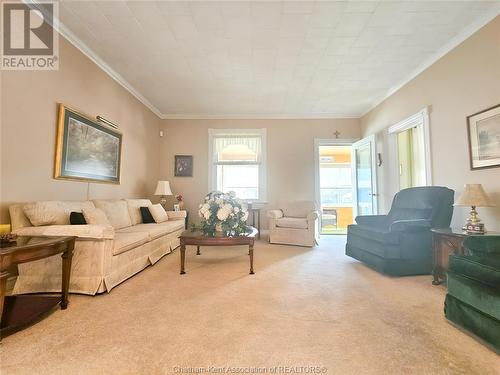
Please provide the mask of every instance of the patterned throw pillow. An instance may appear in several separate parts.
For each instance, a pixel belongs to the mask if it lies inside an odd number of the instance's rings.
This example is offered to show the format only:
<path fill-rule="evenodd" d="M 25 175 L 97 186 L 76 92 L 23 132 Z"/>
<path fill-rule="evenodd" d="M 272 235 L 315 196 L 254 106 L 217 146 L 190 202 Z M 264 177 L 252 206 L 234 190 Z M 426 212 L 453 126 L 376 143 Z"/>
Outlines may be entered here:
<path fill-rule="evenodd" d="M 83 209 L 83 215 L 87 224 L 102 225 L 107 226 L 111 226 L 111 224 L 105 214 L 101 209 L 95 208 L 90 208 L 88 209 Z"/>
<path fill-rule="evenodd" d="M 58 202 L 47 201 L 45 202 L 38 202 L 25 205 L 23 208 L 24 213 L 30 221 L 33 226 L 56 225 L 63 225 L 68 223 L 69 213 L 67 214 L 64 209 L 59 206 Z"/>
<path fill-rule="evenodd" d="M 159 223 L 164 222 L 168 220 L 168 216 L 167 213 L 161 204 L 156 204 L 148 207 L 150 212 L 154 219 L 156 223 Z"/>

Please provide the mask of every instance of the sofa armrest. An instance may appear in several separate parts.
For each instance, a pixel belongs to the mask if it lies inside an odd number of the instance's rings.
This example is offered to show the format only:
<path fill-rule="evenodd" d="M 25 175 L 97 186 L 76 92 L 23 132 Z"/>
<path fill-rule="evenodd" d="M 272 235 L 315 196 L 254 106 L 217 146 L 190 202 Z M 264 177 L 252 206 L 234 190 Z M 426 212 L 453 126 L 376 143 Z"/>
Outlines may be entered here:
<path fill-rule="evenodd" d="M 387 215 L 367 215 L 363 216 L 357 216 L 355 219 L 356 223 L 360 225 L 369 226 L 382 226 L 387 223 L 388 218 Z"/>
<path fill-rule="evenodd" d="M 168 216 L 168 219 L 171 220 L 181 220 L 185 219 L 187 215 L 187 211 L 183 210 L 179 210 L 181 211 L 166 211 Z"/>
<path fill-rule="evenodd" d="M 93 239 L 114 239 L 114 229 L 112 226 L 94 225 L 47 225 L 49 226 L 26 227 L 18 228 L 12 232 L 18 235 L 23 236 L 74 236 L 78 238 Z"/>
<path fill-rule="evenodd" d="M 495 236 L 473 235 L 467 237 L 464 241 L 463 246 L 469 250 L 473 255 L 481 255 L 492 254 L 490 255 L 500 256 L 500 236 Z"/>
<path fill-rule="evenodd" d="M 412 220 L 402 220 L 394 221 L 390 226 L 390 232 L 409 232 L 413 231 L 429 230 L 431 227 L 431 221 L 426 219 L 416 219 Z"/>
<path fill-rule="evenodd" d="M 274 219 L 278 219 L 283 217 L 283 213 L 282 210 L 268 210 L 266 215 L 267 215 L 268 218 Z"/>

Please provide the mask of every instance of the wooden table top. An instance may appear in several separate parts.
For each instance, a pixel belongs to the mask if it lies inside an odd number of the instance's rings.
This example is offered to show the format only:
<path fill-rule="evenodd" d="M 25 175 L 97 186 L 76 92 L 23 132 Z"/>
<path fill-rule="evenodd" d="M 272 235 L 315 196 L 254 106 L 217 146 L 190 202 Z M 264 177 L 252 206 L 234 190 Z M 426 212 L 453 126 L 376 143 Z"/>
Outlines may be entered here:
<path fill-rule="evenodd" d="M 475 236 L 500 236 L 499 232 L 488 231 L 484 234 L 473 233 L 469 233 L 465 231 L 461 228 L 433 228 L 432 227 L 431 232 L 439 234 L 447 235 L 451 235 L 460 237 Z"/>
<path fill-rule="evenodd" d="M 45 237 L 40 236 L 18 236 L 14 241 L 6 242 L 0 242 L 0 253 L 4 254 L 3 253 L 35 248 L 38 247 L 56 245 L 61 243 L 68 242 L 76 237 L 69 236 Z"/>

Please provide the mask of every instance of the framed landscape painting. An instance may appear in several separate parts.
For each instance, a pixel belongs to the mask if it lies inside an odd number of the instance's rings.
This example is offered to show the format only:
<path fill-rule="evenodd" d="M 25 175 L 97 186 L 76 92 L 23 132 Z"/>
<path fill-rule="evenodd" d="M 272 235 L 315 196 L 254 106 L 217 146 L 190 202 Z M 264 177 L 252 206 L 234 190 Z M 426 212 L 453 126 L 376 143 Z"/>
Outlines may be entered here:
<path fill-rule="evenodd" d="M 59 105 L 54 176 L 57 179 L 66 179 L 120 184 L 120 178 L 122 134 L 82 115 L 62 105 Z"/>
<path fill-rule="evenodd" d="M 192 177 L 193 175 L 193 156 L 191 155 L 175 155 L 174 175 L 177 177 Z"/>
<path fill-rule="evenodd" d="M 487 109 L 467 117 L 467 122 L 469 142 L 470 159 L 471 169 L 479 169 L 496 167 L 500 167 L 500 105 Z"/>

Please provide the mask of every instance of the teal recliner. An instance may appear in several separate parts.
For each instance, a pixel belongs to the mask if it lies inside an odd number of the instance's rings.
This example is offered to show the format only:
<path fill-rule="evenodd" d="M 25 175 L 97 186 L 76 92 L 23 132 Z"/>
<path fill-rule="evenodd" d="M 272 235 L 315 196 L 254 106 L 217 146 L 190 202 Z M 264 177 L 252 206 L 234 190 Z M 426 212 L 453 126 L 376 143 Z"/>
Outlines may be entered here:
<path fill-rule="evenodd" d="M 431 186 L 410 188 L 402 190 L 395 195 L 390 212 L 386 215 L 362 216 L 356 217 L 356 224 L 348 226 L 346 254 L 365 263 L 380 272 L 396 276 L 424 274 L 431 274 L 432 264 L 432 239 L 430 228 L 449 227 L 453 211 L 454 191 L 444 187 Z"/>
<path fill-rule="evenodd" d="M 445 301 L 445 314 L 447 319 L 471 332 L 491 345 L 500 354 L 500 236 L 471 236 L 464 240 L 464 247 L 468 249 L 471 255 L 450 255 L 447 279 L 448 292 Z"/>

